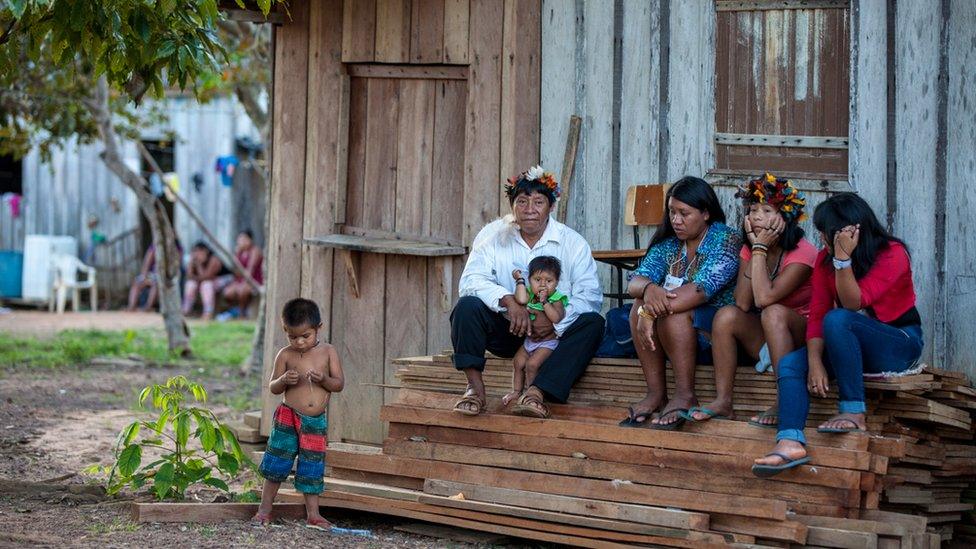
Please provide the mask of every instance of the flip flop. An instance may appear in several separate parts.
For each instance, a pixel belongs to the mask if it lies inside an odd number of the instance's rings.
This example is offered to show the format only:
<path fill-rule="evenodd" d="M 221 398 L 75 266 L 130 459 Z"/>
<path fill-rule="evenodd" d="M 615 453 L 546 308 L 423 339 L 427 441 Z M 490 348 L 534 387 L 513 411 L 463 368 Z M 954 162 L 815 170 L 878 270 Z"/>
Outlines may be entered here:
<path fill-rule="evenodd" d="M 320 520 L 316 519 L 311 520 L 307 520 L 305 527 L 308 528 L 328 532 L 332 530 L 332 525 L 327 520 L 323 519 Z"/>
<path fill-rule="evenodd" d="M 782 453 L 776 452 L 772 452 L 763 457 L 775 456 L 781 458 L 784 462 L 779 465 L 766 465 L 754 464 L 751 469 L 754 475 L 761 478 L 766 478 L 774 476 L 782 472 L 810 462 L 809 456 L 805 456 L 797 459 L 792 459 Z"/>
<path fill-rule="evenodd" d="M 682 414 L 688 412 L 688 409 L 681 408 L 677 408 L 661 414 L 660 419 L 673 415 L 677 415 L 676 421 L 666 424 L 652 424 L 650 428 L 657 430 L 673 431 L 680 430 L 687 420 Z"/>
<path fill-rule="evenodd" d="M 643 427 L 647 422 L 651 420 L 654 411 L 652 410 L 639 414 L 635 414 L 635 411 L 632 406 L 628 406 L 628 417 L 617 424 L 622 427 Z M 643 417 L 643 420 L 638 420 L 639 417 Z"/>
<path fill-rule="evenodd" d="M 820 433 L 830 433 L 834 434 L 851 433 L 858 433 L 865 432 L 864 429 L 859 428 L 856 423 L 852 420 L 844 418 L 839 418 L 836 420 L 827 420 L 830 421 L 845 421 L 853 425 L 853 428 L 834 428 L 818 427 L 817 432 Z"/>
<path fill-rule="evenodd" d="M 696 407 L 691 408 L 684 412 L 679 413 L 680 416 L 687 421 L 700 422 L 708 421 L 713 419 L 720 420 L 726 420 L 731 419 L 726 415 L 720 414 L 706 407 Z M 701 420 L 697 419 L 693 416 L 693 412 L 700 412 L 706 414 L 706 418 Z"/>
<path fill-rule="evenodd" d="M 748 424 L 761 428 L 770 429 L 777 429 L 778 427 L 778 412 L 774 413 L 770 413 L 769 411 L 764 411 L 757 415 L 759 420 L 767 418 L 774 417 L 777 419 L 776 423 L 767 424 L 760 421 L 755 421 L 751 419 L 748 422 Z"/>

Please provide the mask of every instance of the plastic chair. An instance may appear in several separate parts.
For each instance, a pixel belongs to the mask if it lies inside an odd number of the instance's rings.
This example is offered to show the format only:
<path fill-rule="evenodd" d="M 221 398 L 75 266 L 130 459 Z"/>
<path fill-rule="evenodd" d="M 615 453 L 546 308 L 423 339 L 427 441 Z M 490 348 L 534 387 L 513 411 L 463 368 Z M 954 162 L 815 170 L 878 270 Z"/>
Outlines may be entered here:
<path fill-rule="evenodd" d="M 72 303 L 73 311 L 78 312 L 81 290 L 86 289 L 90 291 L 91 307 L 92 312 L 97 311 L 97 270 L 93 267 L 87 265 L 73 255 L 61 254 L 53 254 L 51 260 L 51 268 L 53 275 L 51 298 L 49 302 L 49 311 L 53 311 L 56 305 L 58 314 L 64 314 L 68 290 L 72 290 Z M 79 280 L 78 272 L 86 273 L 84 280 Z"/>

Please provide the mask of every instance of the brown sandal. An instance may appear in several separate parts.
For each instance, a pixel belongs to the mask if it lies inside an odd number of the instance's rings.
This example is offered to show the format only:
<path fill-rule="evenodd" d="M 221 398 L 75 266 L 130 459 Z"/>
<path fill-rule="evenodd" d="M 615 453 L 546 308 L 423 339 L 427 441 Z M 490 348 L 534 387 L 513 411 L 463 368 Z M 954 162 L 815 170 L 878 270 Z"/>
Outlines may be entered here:
<path fill-rule="evenodd" d="M 550 416 L 550 412 L 548 408 L 544 403 L 541 397 L 537 396 L 535 392 L 526 391 L 518 400 L 512 412 L 517 415 L 542 419 L 546 419 Z"/>
<path fill-rule="evenodd" d="M 486 401 L 477 395 L 473 390 L 469 388 L 462 397 L 455 405 L 453 411 L 463 415 L 472 416 L 477 416 L 483 411 L 486 406 Z"/>

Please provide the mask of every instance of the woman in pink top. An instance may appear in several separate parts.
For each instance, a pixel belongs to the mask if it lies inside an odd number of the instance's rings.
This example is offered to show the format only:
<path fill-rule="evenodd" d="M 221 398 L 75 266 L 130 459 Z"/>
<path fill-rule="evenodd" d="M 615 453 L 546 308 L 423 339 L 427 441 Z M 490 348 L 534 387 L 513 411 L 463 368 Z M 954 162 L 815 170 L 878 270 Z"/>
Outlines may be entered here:
<path fill-rule="evenodd" d="M 263 284 L 263 258 L 261 250 L 254 242 L 253 235 L 250 229 L 245 229 L 237 235 L 235 255 L 238 261 L 258 284 Z M 235 274 L 233 280 L 223 291 L 223 296 L 230 304 L 236 308 L 236 316 L 248 318 L 248 307 L 255 292 L 242 275 Z"/>
<path fill-rule="evenodd" d="M 697 421 L 732 416 L 733 384 L 741 346 L 752 358 L 758 358 L 764 344 L 768 346 L 773 368 L 777 366 L 779 359 L 803 344 L 811 292 L 810 279 L 817 253 L 816 249 L 804 236 L 804 231 L 797 223 L 803 219 L 804 197 L 790 182 L 767 173 L 751 182 L 738 194 L 745 208 L 743 248 L 735 293 L 735 304 L 723 307 L 715 315 L 712 334 L 712 344 L 717 397 L 708 405 L 688 410 L 686 419 Z M 750 423 L 765 427 L 776 428 L 777 412 L 775 407 L 751 418 Z"/>

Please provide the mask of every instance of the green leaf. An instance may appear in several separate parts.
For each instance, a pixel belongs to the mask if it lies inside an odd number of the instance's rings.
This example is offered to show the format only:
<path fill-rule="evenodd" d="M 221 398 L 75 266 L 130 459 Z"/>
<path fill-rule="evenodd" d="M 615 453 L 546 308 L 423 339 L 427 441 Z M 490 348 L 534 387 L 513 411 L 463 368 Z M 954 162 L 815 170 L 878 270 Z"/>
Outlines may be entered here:
<path fill-rule="evenodd" d="M 236 457 L 230 453 L 221 453 L 218 458 L 218 468 L 222 471 L 232 476 L 237 474 L 240 464 Z"/>
<path fill-rule="evenodd" d="M 214 477 L 210 477 L 203 480 L 204 484 L 220 489 L 224 491 L 229 491 L 229 486 L 222 480 Z"/>
<path fill-rule="evenodd" d="M 120 454 L 117 463 L 119 471 L 124 477 L 129 477 L 137 470 L 141 462 L 141 457 L 142 451 L 141 447 L 135 444 L 128 444 Z"/>
<path fill-rule="evenodd" d="M 206 402 L 207 398 L 207 394 L 204 388 L 200 385 L 196 384 L 192 384 L 191 389 L 195 399 L 199 402 Z"/>
<path fill-rule="evenodd" d="M 154 477 L 154 481 L 153 488 L 158 498 L 161 499 L 168 493 L 173 484 L 175 467 L 172 463 L 166 463 L 159 468 Z"/>
<path fill-rule="evenodd" d="M 139 396 L 139 405 L 143 405 L 145 401 L 152 392 L 154 386 L 146 386 L 141 392 Z"/>
<path fill-rule="evenodd" d="M 122 437 L 121 446 L 128 446 L 136 438 L 140 431 L 141 426 L 140 422 L 137 421 L 130 424 L 122 431 Z"/>
<path fill-rule="evenodd" d="M 209 452 L 213 451 L 216 444 L 216 431 L 210 419 L 202 414 L 197 413 L 195 415 L 197 422 L 201 444 L 203 450 Z"/>
<path fill-rule="evenodd" d="M 9 5 L 12 13 L 15 19 L 20 19 L 23 15 L 25 11 L 27 4 L 27 0 L 9 0 Z M 242 10 L 244 7 L 242 4 L 241 6 Z"/>
<path fill-rule="evenodd" d="M 177 441 L 179 445 L 184 446 L 186 445 L 189 439 L 190 431 L 190 421 L 189 417 L 186 413 L 182 413 L 176 417 L 175 433 Z"/>
<path fill-rule="evenodd" d="M 270 11 L 271 5 L 271 0 L 257 0 L 258 7 L 266 17 Z"/>
<path fill-rule="evenodd" d="M 240 461 L 245 461 L 246 456 L 236 437 L 230 429 L 226 425 L 220 424 L 219 429 L 224 438 L 225 441 L 229 443 L 234 456 Z"/>
<path fill-rule="evenodd" d="M 169 411 L 164 410 L 160 414 L 154 426 L 154 430 L 158 433 L 162 433 L 170 416 Z"/>

